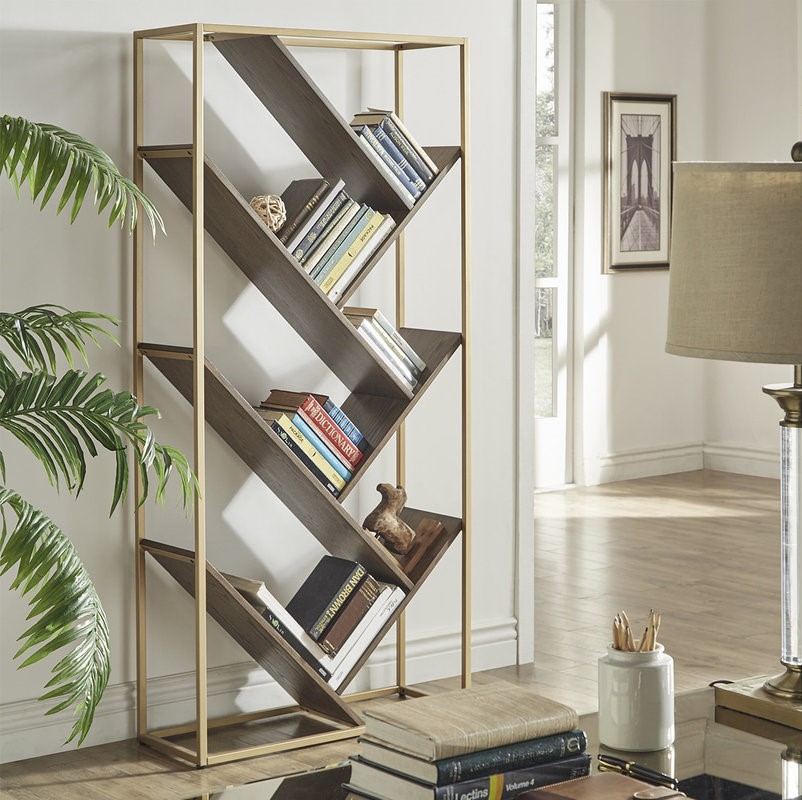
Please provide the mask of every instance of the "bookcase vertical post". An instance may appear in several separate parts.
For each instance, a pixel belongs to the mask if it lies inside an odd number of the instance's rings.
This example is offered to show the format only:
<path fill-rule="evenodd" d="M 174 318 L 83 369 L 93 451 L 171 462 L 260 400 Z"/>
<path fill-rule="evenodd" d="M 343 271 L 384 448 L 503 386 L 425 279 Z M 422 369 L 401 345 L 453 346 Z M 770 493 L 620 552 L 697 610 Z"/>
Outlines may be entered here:
<path fill-rule="evenodd" d="M 145 505 L 139 505 L 135 510 L 134 522 L 135 538 L 135 574 L 136 596 L 135 610 L 137 695 L 136 706 L 136 719 L 137 735 L 147 732 L 147 635 L 145 551 L 139 546 L 145 534 Z M 143 235 L 142 224 L 134 229 L 133 254 L 133 333 L 132 351 L 133 361 L 133 392 L 138 404 L 144 404 L 144 359 L 138 348 L 143 339 Z M 139 149 L 143 145 L 144 127 L 144 100 L 143 39 L 135 34 L 133 42 L 133 64 L 134 72 L 133 95 L 133 180 L 137 187 L 144 192 L 144 164 Z M 134 497 L 138 500 L 141 495 L 142 488 L 139 470 L 134 470 Z"/>
<path fill-rule="evenodd" d="M 204 138 L 203 25 L 196 24 L 193 34 L 193 260 L 193 381 L 195 446 L 194 463 L 198 489 L 195 500 L 195 565 L 196 683 L 196 752 L 198 765 L 206 765 L 208 756 L 207 700 L 206 573 L 205 501 L 206 495 L 205 466 L 205 398 L 204 271 Z"/>
<path fill-rule="evenodd" d="M 396 271 L 395 289 L 396 305 L 396 327 L 402 327 L 405 323 L 405 254 L 404 231 L 397 236 L 395 257 Z M 406 686 L 406 634 L 405 611 L 399 615 L 396 627 L 396 682 L 399 689 Z M 403 51 L 400 44 L 394 51 L 394 94 L 395 112 L 402 120 L 404 115 L 404 92 Z M 396 484 L 406 486 L 406 447 L 405 426 L 402 422 L 396 433 Z"/>
<path fill-rule="evenodd" d="M 469 43 L 466 37 L 460 47 L 461 149 L 461 211 L 462 307 L 461 311 L 462 329 L 462 487 L 462 584 L 462 688 L 470 688 L 471 680 L 471 521 L 471 435 L 470 424 L 471 402 L 470 320 L 471 308 L 471 235 L 470 231 L 471 215 L 470 160 Z"/>

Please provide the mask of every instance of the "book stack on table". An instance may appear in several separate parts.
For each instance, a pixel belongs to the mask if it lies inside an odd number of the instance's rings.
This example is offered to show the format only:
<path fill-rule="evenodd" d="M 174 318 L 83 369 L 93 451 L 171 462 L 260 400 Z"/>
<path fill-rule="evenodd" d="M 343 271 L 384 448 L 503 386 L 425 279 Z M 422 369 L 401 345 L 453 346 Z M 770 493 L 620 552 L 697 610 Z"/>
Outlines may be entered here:
<path fill-rule="evenodd" d="M 288 448 L 334 497 L 338 497 L 362 460 L 368 446 L 364 436 L 354 424 L 327 395 L 273 389 L 265 400 L 255 409 L 281 439 Z"/>
<path fill-rule="evenodd" d="M 374 800 L 508 800 L 528 790 L 589 775 L 591 757 L 586 753 L 587 737 L 578 727 L 578 716 L 573 709 L 523 688 L 510 686 L 488 686 L 406 700 L 365 709 L 365 734 L 360 740 L 360 753 L 352 758 L 351 782 L 345 786 L 354 796 Z"/>
<path fill-rule="evenodd" d="M 262 581 L 229 574 L 223 575 L 262 615 L 277 632 L 334 690 L 338 690 L 406 595 L 400 587 L 377 581 L 357 562 L 328 555 L 321 559 L 285 607 L 275 598 Z"/>

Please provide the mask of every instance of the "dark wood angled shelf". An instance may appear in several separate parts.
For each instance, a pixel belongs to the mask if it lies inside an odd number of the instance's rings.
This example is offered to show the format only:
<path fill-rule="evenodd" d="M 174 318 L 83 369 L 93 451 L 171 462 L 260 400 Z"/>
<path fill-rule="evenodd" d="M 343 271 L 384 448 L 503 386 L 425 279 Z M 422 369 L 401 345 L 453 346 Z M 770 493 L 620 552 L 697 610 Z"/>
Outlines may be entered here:
<path fill-rule="evenodd" d="M 221 53 L 322 175 L 330 180 L 344 179 L 349 194 L 381 211 L 400 212 L 412 206 L 386 178 L 364 151 L 357 137 L 286 47 L 275 36 L 258 36 L 216 40 L 211 33 L 210 38 Z"/>
<path fill-rule="evenodd" d="M 372 447 L 359 466 L 359 474 L 369 466 L 405 419 L 445 365 L 461 344 L 461 333 L 404 328 L 398 331 L 424 361 L 426 367 L 411 401 L 406 401 L 360 393 L 352 393 L 344 402 L 341 407 L 344 412 L 360 430 Z M 352 480 L 343 490 L 341 500 L 345 498 L 356 483 Z"/>
<path fill-rule="evenodd" d="M 260 219 L 244 199 L 210 160 L 205 159 L 205 228 L 249 279 L 350 390 L 402 398 L 412 396 L 390 370 L 362 341 L 354 329 Z M 192 207 L 192 161 L 184 155 L 182 146 L 164 148 L 142 147 L 143 153 L 153 168 L 190 211 Z"/>
<path fill-rule="evenodd" d="M 251 406 L 207 358 L 205 366 L 206 420 L 251 470 L 260 477 L 263 481 L 331 554 L 361 562 L 377 579 L 398 585 L 408 591 L 413 582 L 406 577 L 396 562 L 372 536 L 366 534 L 341 505 L 290 452 L 287 447 Z M 144 344 L 138 349 L 158 368 L 189 402 L 193 403 L 193 369 L 191 348 Z"/>
<path fill-rule="evenodd" d="M 395 216 L 397 224 L 392 232 L 372 256 L 368 263 L 360 272 L 337 301 L 337 306 L 342 307 L 347 304 L 348 300 L 371 271 L 373 267 L 394 243 L 402 231 L 431 195 L 449 172 L 459 160 L 461 153 L 460 148 L 455 146 L 444 146 L 442 147 L 428 147 L 424 148 L 437 166 L 439 170 L 438 174 L 409 212 L 400 217 Z"/>
<path fill-rule="evenodd" d="M 301 698 L 301 707 L 308 707 L 347 726 L 362 724 L 362 720 L 323 680 L 314 670 L 264 619 L 223 577 L 212 565 L 206 562 L 207 611 L 228 634 L 294 698 Z M 142 540 L 141 545 L 193 598 L 195 593 L 194 552 L 149 540 Z"/>

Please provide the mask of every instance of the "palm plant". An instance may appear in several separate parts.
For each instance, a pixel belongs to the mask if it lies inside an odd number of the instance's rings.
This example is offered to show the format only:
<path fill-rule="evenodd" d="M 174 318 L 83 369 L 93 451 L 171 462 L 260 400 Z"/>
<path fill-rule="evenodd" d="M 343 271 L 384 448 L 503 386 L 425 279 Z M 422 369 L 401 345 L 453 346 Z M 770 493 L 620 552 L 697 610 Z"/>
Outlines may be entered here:
<path fill-rule="evenodd" d="M 107 328 L 117 321 L 106 315 L 42 303 L 15 313 L 0 312 L 0 428 L 23 444 L 39 462 L 52 486 L 78 494 L 85 482 L 87 457 L 106 449 L 114 453 L 116 467 L 110 514 L 124 500 L 129 486 L 128 450 L 132 453 L 142 489 L 140 505 L 150 492 L 150 477 L 155 476 L 155 497 L 162 500 L 170 474 L 178 476 L 185 508 L 191 504 L 197 484 L 184 454 L 156 441 L 146 419 L 159 416 L 156 408 L 138 405 L 131 392 L 115 392 L 105 387 L 105 376 L 74 368 L 78 356 L 88 368 L 87 344 L 99 344 L 100 336 L 116 341 Z M 92 581 L 67 535 L 49 518 L 6 484 L 6 464 L 0 449 L 0 575 L 17 567 L 10 587 L 28 600 L 30 627 L 19 636 L 22 643 L 14 657 L 23 668 L 71 645 L 54 667 L 40 700 L 56 701 L 47 715 L 73 707 L 76 718 L 67 742 L 76 738 L 79 745 L 86 737 L 110 674 L 109 633 L 103 609 Z M 154 234 L 164 226 L 154 206 L 132 182 L 126 179 L 103 151 L 77 135 L 51 125 L 5 116 L 0 119 L 0 172 L 5 172 L 18 195 L 22 184 L 29 183 L 32 200 L 40 198 L 43 209 L 63 181 L 57 214 L 71 202 L 71 221 L 76 218 L 91 184 L 98 214 L 109 208 L 109 225 L 128 220 L 130 231 L 136 226 L 140 205 Z M 58 356 L 64 357 L 69 368 L 59 371 Z"/>

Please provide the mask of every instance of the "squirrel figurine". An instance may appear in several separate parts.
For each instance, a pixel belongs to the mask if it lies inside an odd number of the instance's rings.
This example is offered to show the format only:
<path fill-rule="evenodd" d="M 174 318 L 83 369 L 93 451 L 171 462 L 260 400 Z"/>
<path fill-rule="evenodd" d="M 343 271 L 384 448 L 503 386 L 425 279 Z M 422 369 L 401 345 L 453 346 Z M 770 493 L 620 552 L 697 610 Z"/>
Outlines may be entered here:
<path fill-rule="evenodd" d="M 379 542 L 392 552 L 402 555 L 408 553 L 412 545 L 415 533 L 399 516 L 405 505 L 407 498 L 405 489 L 400 485 L 395 487 L 386 483 L 381 483 L 375 488 L 383 497 L 375 509 L 368 514 L 363 523 L 364 528 L 375 533 Z"/>

